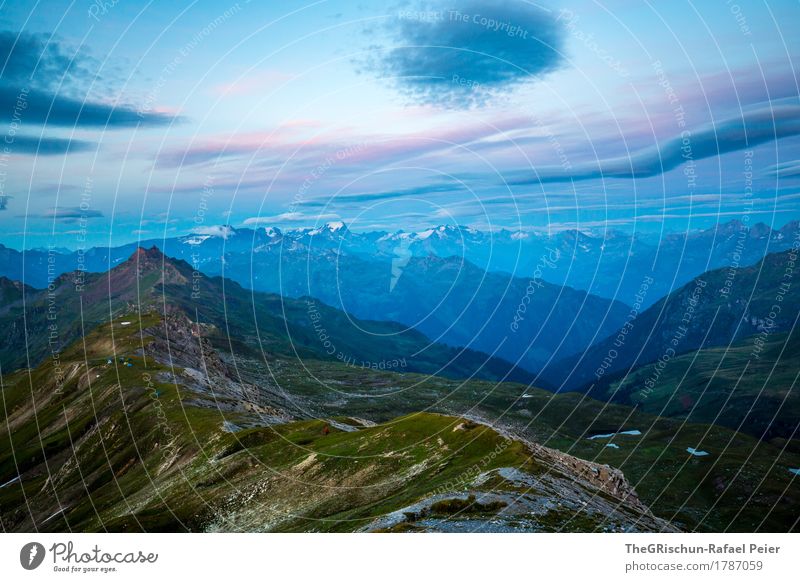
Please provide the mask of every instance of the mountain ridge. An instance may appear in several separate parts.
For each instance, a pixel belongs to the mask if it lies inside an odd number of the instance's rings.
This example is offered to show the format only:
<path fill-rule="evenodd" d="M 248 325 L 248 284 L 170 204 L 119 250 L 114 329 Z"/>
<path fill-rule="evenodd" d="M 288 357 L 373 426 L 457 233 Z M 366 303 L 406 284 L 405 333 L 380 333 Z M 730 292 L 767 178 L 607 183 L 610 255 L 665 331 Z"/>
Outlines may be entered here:
<path fill-rule="evenodd" d="M 676 355 L 708 347 L 723 346 L 739 339 L 788 331 L 795 321 L 792 315 L 800 312 L 800 293 L 797 285 L 784 286 L 783 280 L 787 269 L 795 271 L 796 251 L 786 251 L 768 255 L 753 267 L 723 268 L 710 271 L 683 286 L 641 313 L 632 321 L 605 340 L 594 345 L 583 354 L 566 358 L 542 373 L 549 383 L 572 390 L 587 391 L 596 383 L 605 384 L 631 368 L 650 364 L 661 357 L 667 361 Z M 776 303 L 782 303 L 774 318 L 769 317 Z M 758 343 L 753 340 L 753 357 L 757 357 Z"/>
<path fill-rule="evenodd" d="M 644 275 L 651 275 L 654 281 L 649 293 L 642 299 L 646 307 L 706 271 L 725 266 L 754 264 L 767 254 L 786 250 L 800 233 L 800 222 L 793 220 L 776 229 L 760 222 L 751 226 L 741 220 L 734 219 L 708 228 L 668 234 L 661 237 L 634 232 L 607 230 L 596 233 L 571 229 L 550 233 L 517 230 L 482 231 L 466 226 L 442 225 L 418 232 L 355 232 L 343 223 L 284 230 L 271 226 L 254 228 L 226 225 L 199 229 L 194 233 L 168 238 L 144 240 L 115 247 L 94 247 L 66 254 L 54 250 L 22 252 L 0 246 L 0 274 L 26 283 L 39 288 L 46 286 L 51 275 L 80 268 L 91 272 L 103 272 L 129 257 L 138 245 L 157 246 L 169 257 L 185 259 L 197 269 L 211 275 L 223 274 L 224 262 L 232 260 L 245 267 L 244 273 L 231 273 L 241 284 L 249 285 L 247 275 L 260 260 L 259 255 L 274 253 L 301 264 L 307 259 L 329 252 L 371 262 L 399 264 L 407 257 L 459 257 L 488 272 L 509 274 L 521 278 L 531 277 L 543 258 L 557 249 L 562 258 L 553 267 L 542 271 L 541 279 L 549 283 L 583 290 L 598 296 L 631 305 Z"/>
<path fill-rule="evenodd" d="M 311 357 L 333 358 L 371 365 L 397 364 L 414 371 L 496 379 L 507 377 L 526 382 L 533 376 L 505 361 L 472 350 L 451 348 L 430 342 L 425 336 L 398 323 L 357 320 L 327 305 L 246 290 L 236 282 L 199 273 L 187 262 L 167 257 L 155 247 L 138 249 L 125 261 L 103 274 L 76 272 L 63 274 L 46 290 L 29 290 L 25 304 L 19 299 L 0 308 L 0 323 L 6 332 L 0 356 L 4 369 L 12 369 L 41 361 L 48 353 L 56 357 L 59 350 L 93 327 L 122 313 L 133 313 L 141 311 L 183 312 L 193 319 L 200 318 L 214 324 L 219 331 L 217 341 L 224 343 L 233 341 L 249 342 L 260 350 Z"/>

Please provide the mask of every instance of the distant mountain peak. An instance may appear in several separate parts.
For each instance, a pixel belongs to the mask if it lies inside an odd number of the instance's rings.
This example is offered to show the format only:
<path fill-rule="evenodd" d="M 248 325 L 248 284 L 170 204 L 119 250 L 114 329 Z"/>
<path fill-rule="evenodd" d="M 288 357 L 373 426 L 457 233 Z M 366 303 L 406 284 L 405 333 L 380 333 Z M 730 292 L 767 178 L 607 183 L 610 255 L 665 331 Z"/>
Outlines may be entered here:
<path fill-rule="evenodd" d="M 325 227 L 327 229 L 335 232 L 341 230 L 346 230 L 347 228 L 344 222 L 340 221 L 334 221 L 326 224 Z"/>
<path fill-rule="evenodd" d="M 708 230 L 714 232 L 719 232 L 730 233 L 738 231 L 747 228 L 742 221 L 738 219 L 732 219 L 729 221 L 724 223 L 720 223 L 714 228 Z"/>
<path fill-rule="evenodd" d="M 348 232 L 348 229 L 344 222 L 340 221 L 334 221 L 323 224 L 325 225 L 311 230 L 306 233 L 310 236 L 316 236 L 321 234 L 332 235 L 330 234 L 342 235 Z"/>
<path fill-rule="evenodd" d="M 138 247 L 128 260 L 131 261 L 154 260 L 167 260 L 165 256 L 157 246 L 154 245 L 149 248 Z"/>
<path fill-rule="evenodd" d="M 121 288 L 132 283 L 130 277 L 134 269 L 139 278 L 148 274 L 158 274 L 160 283 L 172 282 L 179 283 L 185 283 L 191 275 L 192 268 L 185 261 L 168 257 L 156 246 L 148 248 L 138 247 L 128 260 L 109 271 L 108 276 L 115 278 L 115 284 Z"/>
<path fill-rule="evenodd" d="M 463 239 L 466 235 L 473 236 L 481 233 L 472 227 L 463 225 L 447 225 L 440 225 L 419 233 L 416 233 L 417 237 L 423 239 L 431 236 L 435 236 L 438 238 L 446 238 L 452 235 Z"/>
<path fill-rule="evenodd" d="M 772 233 L 772 229 L 766 224 L 762 222 L 758 222 L 751 227 L 749 233 L 751 238 L 760 238 L 769 237 Z"/>
<path fill-rule="evenodd" d="M 786 223 L 780 230 L 781 232 L 786 233 L 794 231 L 800 230 L 800 220 L 793 220 Z"/>

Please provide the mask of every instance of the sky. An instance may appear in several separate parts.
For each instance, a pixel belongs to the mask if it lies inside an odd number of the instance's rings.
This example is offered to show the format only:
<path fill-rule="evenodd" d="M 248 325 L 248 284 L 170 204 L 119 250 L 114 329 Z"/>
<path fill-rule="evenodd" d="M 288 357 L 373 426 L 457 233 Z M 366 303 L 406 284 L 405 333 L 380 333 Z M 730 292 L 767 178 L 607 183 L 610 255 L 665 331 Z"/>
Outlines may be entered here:
<path fill-rule="evenodd" d="M 661 232 L 703 228 L 732 219 L 778 227 L 800 217 L 800 84 L 794 65 L 800 55 L 800 4 L 795 1 L 722 0 L 711 2 L 564 1 L 356 2 L 140 2 L 112 0 L 32 2 L 17 0 L 0 5 L 0 243 L 14 248 L 95 246 L 214 230 L 215 226 L 301 228 L 341 219 L 353 230 L 420 230 L 442 223 L 486 229 L 558 231 L 567 228 Z"/>

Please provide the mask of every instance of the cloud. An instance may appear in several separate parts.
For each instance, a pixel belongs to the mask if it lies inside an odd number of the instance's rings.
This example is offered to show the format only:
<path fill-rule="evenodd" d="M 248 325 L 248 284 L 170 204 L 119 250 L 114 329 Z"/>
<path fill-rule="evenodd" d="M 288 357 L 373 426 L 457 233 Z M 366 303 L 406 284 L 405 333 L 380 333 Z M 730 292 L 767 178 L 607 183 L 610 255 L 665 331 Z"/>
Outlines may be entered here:
<path fill-rule="evenodd" d="M 427 195 L 432 194 L 446 193 L 459 191 L 465 188 L 457 184 L 440 184 L 438 185 L 427 185 L 399 190 L 358 194 L 344 195 L 298 203 L 300 205 L 308 207 L 318 207 L 325 206 L 329 204 L 336 204 L 359 203 Z"/>
<path fill-rule="evenodd" d="M 798 97 L 798 87 L 797 72 L 791 63 L 779 59 L 762 61 L 757 69 L 753 68 L 752 64 L 734 69 L 727 69 L 697 77 L 688 77 L 676 88 L 684 107 L 699 110 L 709 109 L 713 111 L 739 111 L 743 106 L 770 103 L 774 105 L 781 100 L 787 99 L 797 105 Z M 659 86 L 655 91 L 664 91 Z"/>
<path fill-rule="evenodd" d="M 413 99 L 423 103 L 451 107 L 467 107 L 483 103 L 499 90 L 506 90 L 559 68 L 563 60 L 560 55 L 564 37 L 564 30 L 555 13 L 539 6 L 523 2 L 468 0 L 443 9 L 401 10 L 393 22 L 394 46 L 368 65 L 388 77 L 394 77 L 400 89 Z"/>
<path fill-rule="evenodd" d="M 90 57 L 81 53 L 68 51 L 64 46 L 47 35 L 8 31 L 0 31 L 0 67 L 3 83 L 48 90 L 53 88 L 63 81 L 69 84 L 74 84 L 90 75 L 90 70 L 98 65 Z"/>
<path fill-rule="evenodd" d="M 62 154 L 89 151 L 93 150 L 97 145 L 96 143 L 82 140 L 73 140 L 61 138 L 50 138 L 44 137 L 22 136 L 17 135 L 13 138 L 13 142 L 7 145 L 12 154 L 58 155 Z"/>
<path fill-rule="evenodd" d="M 254 217 L 248 218 L 243 221 L 243 225 L 258 225 L 265 224 L 270 225 L 284 223 L 297 223 L 302 222 L 313 223 L 317 221 L 334 220 L 340 217 L 336 214 L 321 214 L 319 215 L 307 214 L 294 211 L 273 216 L 261 217 Z"/>
<path fill-rule="evenodd" d="M 176 147 L 160 151 L 155 164 L 159 169 L 176 168 L 233 158 L 258 155 L 261 161 L 283 167 L 289 157 L 293 164 L 306 164 L 298 176 L 301 182 L 308 178 L 308 173 L 322 166 L 337 168 L 360 166 L 364 168 L 446 151 L 462 146 L 474 144 L 483 139 L 494 138 L 530 125 L 530 118 L 522 116 L 506 116 L 488 123 L 483 122 L 435 127 L 429 130 L 395 135 L 378 134 L 361 135 L 341 130 L 317 135 L 312 139 L 298 140 L 279 135 L 277 131 L 253 132 L 236 135 L 220 135 L 195 143 L 188 147 Z M 269 175 L 273 173 L 274 168 L 269 168 Z M 248 159 L 248 167 L 254 165 Z"/>
<path fill-rule="evenodd" d="M 192 234 L 205 235 L 222 238 L 227 240 L 234 231 L 230 226 L 224 225 L 216 225 L 212 226 L 198 226 L 192 230 Z"/>
<path fill-rule="evenodd" d="M 783 162 L 768 168 L 767 167 L 766 174 L 780 178 L 800 177 L 800 160 L 793 160 L 791 161 Z"/>
<path fill-rule="evenodd" d="M 757 109 L 715 124 L 710 124 L 668 140 L 656 146 L 635 152 L 626 157 L 620 157 L 567 166 L 551 166 L 533 169 L 528 177 L 517 180 L 510 180 L 509 183 L 518 185 L 616 178 L 644 178 L 658 175 L 676 168 L 691 161 L 695 161 L 749 148 L 771 141 L 800 134 L 800 106 L 782 106 Z"/>
<path fill-rule="evenodd" d="M 66 97 L 33 89 L 27 91 L 23 88 L 8 86 L 0 86 L 0 116 L 10 119 L 17 117 L 22 124 L 27 123 L 68 127 L 86 127 L 107 128 L 161 126 L 180 120 L 176 116 L 158 112 L 139 111 L 130 106 L 106 104 Z"/>
<path fill-rule="evenodd" d="M 48 209 L 40 215 L 32 215 L 31 218 L 40 218 L 58 220 L 69 223 L 84 219 L 100 218 L 104 216 L 101 211 L 90 209 L 83 209 L 80 207 L 77 206 L 73 207 L 53 207 Z"/>
<path fill-rule="evenodd" d="M 100 102 L 88 96 L 88 86 L 102 84 L 103 79 L 91 71 L 99 69 L 99 64 L 89 56 L 76 51 L 70 51 L 51 37 L 22 32 L 0 31 L 0 121 L 18 125 L 30 124 L 69 127 L 88 127 L 105 128 L 162 126 L 180 120 L 177 116 L 133 107 Z M 52 147 L 57 148 L 60 142 L 53 142 Z M 72 147 L 67 151 L 79 151 Z"/>

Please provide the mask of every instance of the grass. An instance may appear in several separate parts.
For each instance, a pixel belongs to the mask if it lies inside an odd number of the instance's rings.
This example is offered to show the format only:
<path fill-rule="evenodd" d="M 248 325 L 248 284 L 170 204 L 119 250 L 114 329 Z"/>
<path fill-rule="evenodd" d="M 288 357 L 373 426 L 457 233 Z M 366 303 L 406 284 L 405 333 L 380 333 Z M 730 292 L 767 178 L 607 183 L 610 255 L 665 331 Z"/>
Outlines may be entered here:
<path fill-rule="evenodd" d="M 414 414 L 355 432 L 342 432 L 323 420 L 307 420 L 231 433 L 221 431 L 223 417 L 219 411 L 186 404 L 192 396 L 161 380 L 165 368 L 142 358 L 139 328 L 159 324 L 156 316 L 146 316 L 123 328 L 113 323 L 99 328 L 86 337 L 86 342 L 62 353 L 61 364 L 69 366 L 68 380 L 58 395 L 54 392 L 53 362 L 46 362 L 35 370 L 19 372 L 4 379 L 2 412 L 12 429 L 0 431 L 0 483 L 10 480 L 21 471 L 24 480 L 0 489 L 0 515 L 5 529 L 23 526 L 32 516 L 42 531 L 104 531 L 169 531 L 185 529 L 266 527 L 287 530 L 348 530 L 365 524 L 380 515 L 413 502 L 449 480 L 459 477 L 466 467 L 479 463 L 487 469 L 505 465 L 523 466 L 532 464 L 525 448 L 518 444 L 500 447 L 506 439 L 484 427 L 454 430 L 464 420 L 431 413 Z M 272 515 L 268 506 L 280 499 L 280 515 Z M 45 520 L 63 506 L 65 513 Z M 113 327 L 114 343 L 108 342 Z"/>
<path fill-rule="evenodd" d="M 800 364 L 800 334 L 796 333 L 790 338 L 785 334 L 776 334 L 765 344 L 759 358 L 754 356 L 753 338 L 743 340 L 726 348 L 709 348 L 675 357 L 657 377 L 651 364 L 636 370 L 623 380 L 616 380 L 597 396 L 633 406 L 650 413 L 702 423 L 712 423 L 743 431 L 758 438 L 790 440 L 794 438 L 800 411 L 800 399 L 795 383 Z M 655 377 L 657 380 L 651 388 L 645 383 Z"/>
<path fill-rule="evenodd" d="M 385 421 L 394 415 L 426 410 L 458 415 L 475 414 L 492 423 L 510 427 L 518 434 L 577 456 L 620 468 L 636 489 L 641 499 L 659 516 L 674 520 L 685 528 L 706 531 L 785 531 L 793 527 L 800 499 L 790 468 L 800 467 L 800 458 L 793 443 L 777 440 L 766 441 L 699 419 L 668 418 L 618 404 L 609 404 L 574 393 L 555 394 L 517 384 L 480 381 L 461 382 L 406 373 L 368 372 L 350 366 L 307 360 L 307 373 L 290 365 L 273 365 L 277 383 L 316 405 L 316 415 L 339 414 L 345 411 L 353 416 Z M 606 447 L 608 440 L 588 440 L 588 435 L 638 429 L 644 434 L 639 437 L 616 436 L 613 441 L 620 449 Z M 686 452 L 687 447 L 700 447 L 712 453 L 709 457 L 693 458 Z"/>
<path fill-rule="evenodd" d="M 238 421 L 236 414 L 192 405 L 193 394 L 165 380 L 169 369 L 143 358 L 141 329 L 160 324 L 156 315 L 130 315 L 131 326 L 121 327 L 118 319 L 95 330 L 60 356 L 69 377 L 59 394 L 55 390 L 53 361 L 3 378 L 2 414 L 10 426 L 0 428 L 0 484 L 15 478 L 18 467 L 26 479 L 0 489 L 0 519 L 5 530 L 24 529 L 34 518 L 41 531 L 170 531 L 193 530 L 347 531 L 363 527 L 379 516 L 403 509 L 436 492 L 453 492 L 436 511 L 453 511 L 475 475 L 501 467 L 516 467 L 534 476 L 545 470 L 522 444 L 463 417 L 475 413 L 490 421 L 500 421 L 532 439 L 585 458 L 621 468 L 653 511 L 690 529 L 751 531 L 764 521 L 762 531 L 790 530 L 800 505 L 788 466 L 800 467 L 797 454 L 722 427 L 663 418 L 571 394 L 557 395 L 515 384 L 475 381 L 464 383 L 441 378 L 367 370 L 335 363 L 306 360 L 310 373 L 327 381 L 322 386 L 290 361 L 272 362 L 277 382 L 295 398 L 314 403 L 317 418 L 230 433 L 222 430 L 223 420 Z M 557 512 L 542 518 L 542 527 L 556 529 L 568 521 L 571 528 L 587 532 L 599 526 L 597 519 Z M 642 430 L 642 437 L 614 437 L 620 449 L 605 448 L 606 441 L 584 438 L 594 432 L 611 432 L 625 428 Z M 380 424 L 353 432 L 338 430 L 327 418 L 355 426 L 351 417 L 372 419 Z M 495 477 L 483 484 L 485 491 L 514 490 L 511 484 Z M 686 446 L 701 447 L 713 454 L 698 460 L 685 453 Z M 473 501 L 469 506 L 479 513 L 491 513 L 501 508 Z M 65 514 L 43 521 L 64 506 Z M 254 363 L 249 373 L 260 373 Z"/>

